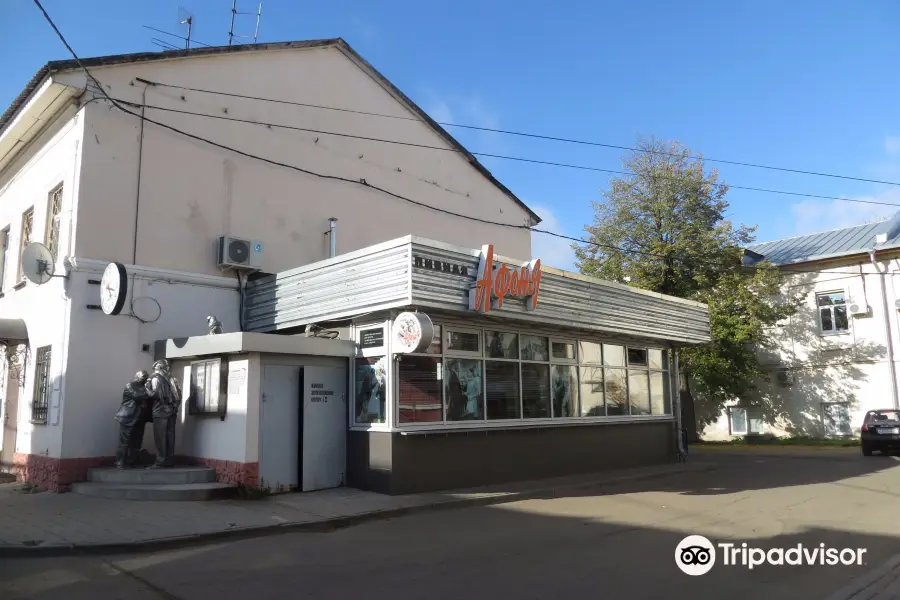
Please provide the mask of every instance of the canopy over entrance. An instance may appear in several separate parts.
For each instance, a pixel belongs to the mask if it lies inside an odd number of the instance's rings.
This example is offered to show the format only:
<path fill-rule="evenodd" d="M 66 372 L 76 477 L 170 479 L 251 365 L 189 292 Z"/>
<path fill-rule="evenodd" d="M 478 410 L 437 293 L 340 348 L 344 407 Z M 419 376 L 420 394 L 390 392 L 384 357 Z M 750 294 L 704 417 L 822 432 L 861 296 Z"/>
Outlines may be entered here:
<path fill-rule="evenodd" d="M 27 342 L 28 336 L 25 321 L 21 319 L 11 318 L 0 318 L 0 344 L 15 344 Z"/>

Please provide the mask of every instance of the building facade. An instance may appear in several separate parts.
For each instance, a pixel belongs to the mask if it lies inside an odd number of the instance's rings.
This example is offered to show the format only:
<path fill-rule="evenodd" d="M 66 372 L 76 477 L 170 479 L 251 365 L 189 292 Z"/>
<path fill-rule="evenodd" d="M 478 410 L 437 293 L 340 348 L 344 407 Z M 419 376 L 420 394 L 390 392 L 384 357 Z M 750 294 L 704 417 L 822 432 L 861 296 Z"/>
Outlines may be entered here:
<path fill-rule="evenodd" d="M 765 259 L 779 266 L 786 276 L 780 300 L 800 299 L 797 313 L 771 330 L 775 346 L 760 353 L 768 377 L 742 399 L 708 422 L 701 435 L 708 440 L 728 439 L 745 435 L 858 436 L 866 410 L 898 407 L 897 360 L 896 352 L 900 341 L 900 290 L 896 276 L 900 273 L 900 213 L 885 221 L 754 245 L 747 251 L 746 262 L 749 266 Z"/>
<path fill-rule="evenodd" d="M 90 77 L 71 61 L 48 63 L 0 118 L 0 347 L 0 395 L 4 424 L 0 465 L 49 490 L 63 491 L 112 458 L 117 438 L 115 415 L 125 383 L 159 357 L 171 358 L 185 390 L 176 449 L 182 460 L 215 466 L 221 481 L 304 490 L 346 484 L 395 493 L 490 481 L 492 472 L 516 478 L 601 468 L 612 453 L 594 451 L 633 439 L 636 463 L 667 461 L 675 451 L 671 385 L 676 347 L 709 339 L 705 307 L 547 269 L 541 301 L 529 310 L 513 296 L 527 294 L 537 265 L 531 260 L 530 230 L 540 219 L 436 123 L 341 40 L 198 49 L 85 59 Z M 478 256 L 486 242 L 497 255 L 498 273 L 518 279 L 491 314 L 466 309 L 468 289 L 484 279 Z M 441 332 L 431 351 L 396 353 L 389 332 L 403 311 L 428 311 Z M 119 315 L 101 311 L 102 273 L 113 262 L 126 272 Z M 52 254 L 53 276 L 39 285 L 28 279 L 22 253 L 38 241 Z M 254 268 L 221 268 L 243 258 L 217 252 L 222 236 L 247 241 Z M 412 457 L 445 459 L 447 450 L 469 457 L 437 479 Z M 537 457 L 546 441 L 570 448 L 571 463 Z M 549 389 L 553 382 L 570 392 L 554 414 Z M 504 450 L 513 462 L 478 462 L 477 455 Z M 225 333 L 207 336 L 207 315 L 218 317 Z M 414 366 L 425 361 L 430 379 L 419 382 Z M 444 372 L 458 387 L 443 388 Z"/>
<path fill-rule="evenodd" d="M 83 61 L 108 94 L 136 116 L 115 108 L 73 61 L 53 62 L 41 69 L 0 119 L 0 310 L 5 348 L 0 388 L 4 424 L 1 463 L 52 489 L 63 487 L 109 455 L 115 432 L 112 416 L 124 385 L 138 368 L 150 367 L 153 341 L 205 331 L 207 314 L 217 315 L 227 332 L 239 330 L 239 279 L 217 267 L 216 242 L 221 235 L 262 243 L 261 271 L 275 273 L 330 256 L 329 219 L 336 218 L 335 247 L 339 254 L 412 232 L 472 247 L 492 238 L 501 252 L 530 257 L 530 226 L 540 220 L 456 141 L 340 39 L 103 57 Z M 129 265 L 129 294 L 124 314 L 110 319 L 97 309 L 100 275 L 110 260 Z M 54 255 L 56 277 L 39 287 L 25 280 L 19 257 L 29 242 L 43 242 Z M 211 91 L 279 100 L 274 102 L 226 96 Z M 450 217 L 440 210 L 477 217 L 480 221 Z"/>

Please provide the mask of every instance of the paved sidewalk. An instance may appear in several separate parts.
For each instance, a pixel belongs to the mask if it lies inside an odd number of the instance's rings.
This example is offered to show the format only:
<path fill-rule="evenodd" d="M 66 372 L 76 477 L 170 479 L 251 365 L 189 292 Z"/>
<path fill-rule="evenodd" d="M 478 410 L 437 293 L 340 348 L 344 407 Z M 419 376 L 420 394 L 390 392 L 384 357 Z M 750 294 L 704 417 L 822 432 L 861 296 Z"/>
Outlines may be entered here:
<path fill-rule="evenodd" d="M 73 494 L 26 493 L 20 484 L 0 484 L 0 556 L 42 556 L 72 552 L 91 553 L 129 552 L 182 546 L 218 538 L 252 537 L 302 529 L 320 530 L 352 525 L 367 520 L 394 517 L 417 511 L 511 502 L 551 492 L 714 469 L 713 463 L 694 462 L 687 464 L 673 464 L 572 477 L 516 483 L 443 493 L 389 496 L 348 488 L 273 496 L 260 500 L 226 500 L 202 502 L 164 502 L 113 500 Z"/>
<path fill-rule="evenodd" d="M 860 577 L 828 597 L 826 600 L 894 600 L 900 598 L 900 555 L 895 555 L 885 563 Z"/>

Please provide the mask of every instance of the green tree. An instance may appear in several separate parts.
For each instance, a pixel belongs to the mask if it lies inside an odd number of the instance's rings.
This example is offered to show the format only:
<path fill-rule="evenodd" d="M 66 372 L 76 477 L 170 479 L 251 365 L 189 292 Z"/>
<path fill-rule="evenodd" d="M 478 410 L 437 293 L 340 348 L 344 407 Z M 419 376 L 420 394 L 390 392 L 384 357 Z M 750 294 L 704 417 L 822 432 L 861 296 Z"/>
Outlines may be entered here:
<path fill-rule="evenodd" d="M 755 227 L 735 226 L 728 218 L 727 185 L 719 182 L 717 170 L 705 170 L 703 160 L 677 142 L 639 140 L 637 150 L 624 157 L 623 163 L 630 175 L 612 180 L 602 202 L 594 202 L 595 222 L 584 228 L 591 243 L 574 245 L 577 265 L 583 274 L 706 303 L 709 307 L 712 343 L 681 350 L 681 397 L 684 422 L 691 439 L 697 439 L 698 418 L 695 414 L 695 396 L 708 408 L 700 418 L 701 425 L 719 411 L 725 401 L 749 396 L 759 378 L 766 378 L 757 357 L 757 349 L 771 346 L 770 327 L 795 312 L 797 304 L 793 299 L 778 301 L 782 278 L 777 268 L 765 263 L 748 268 L 743 265 L 743 248 L 754 241 Z"/>

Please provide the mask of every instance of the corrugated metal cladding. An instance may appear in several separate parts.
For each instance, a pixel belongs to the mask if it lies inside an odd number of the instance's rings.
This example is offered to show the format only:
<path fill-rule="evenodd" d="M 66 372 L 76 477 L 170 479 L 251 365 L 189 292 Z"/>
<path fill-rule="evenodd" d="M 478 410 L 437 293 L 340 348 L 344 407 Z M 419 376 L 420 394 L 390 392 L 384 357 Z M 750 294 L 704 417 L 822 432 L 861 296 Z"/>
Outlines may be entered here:
<path fill-rule="evenodd" d="M 539 299 L 535 312 L 526 311 L 523 301 L 508 296 L 501 309 L 492 309 L 488 315 L 515 320 L 640 338 L 650 338 L 689 343 L 702 343 L 710 340 L 709 312 L 706 306 L 677 299 L 648 294 L 623 286 L 594 281 L 586 281 L 545 271 L 541 279 Z M 452 311 L 468 311 L 468 291 L 475 282 L 479 260 L 470 255 L 413 243 L 412 305 Z M 456 274 L 455 266 L 467 268 L 465 274 Z"/>
<path fill-rule="evenodd" d="M 266 332 L 347 317 L 394 306 L 403 306 L 409 304 L 410 248 L 409 243 L 375 246 L 369 252 L 359 251 L 261 279 L 247 285 L 244 300 L 244 331 Z"/>
<path fill-rule="evenodd" d="M 647 293 L 619 285 L 585 280 L 544 271 L 541 281 L 539 301 L 535 312 L 526 311 L 523 301 L 512 297 L 507 298 L 502 309 L 494 309 L 487 315 L 475 315 L 468 309 L 468 291 L 476 281 L 479 260 L 474 251 L 408 237 L 268 277 L 248 285 L 245 294 L 244 331 L 276 331 L 318 322 L 357 316 L 385 309 L 412 306 L 455 314 L 462 320 L 478 321 L 503 319 L 549 330 L 594 332 L 623 339 L 649 339 L 687 343 L 702 343 L 710 340 L 709 314 L 705 305 Z"/>

